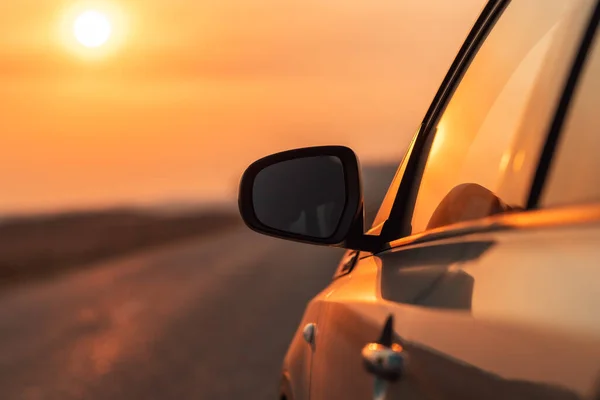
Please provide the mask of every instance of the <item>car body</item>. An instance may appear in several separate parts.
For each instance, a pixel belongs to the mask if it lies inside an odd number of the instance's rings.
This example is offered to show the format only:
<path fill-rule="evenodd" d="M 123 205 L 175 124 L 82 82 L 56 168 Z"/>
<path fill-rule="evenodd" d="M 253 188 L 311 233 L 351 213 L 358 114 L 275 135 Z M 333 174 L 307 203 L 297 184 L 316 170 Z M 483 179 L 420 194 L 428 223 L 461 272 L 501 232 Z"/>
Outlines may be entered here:
<path fill-rule="evenodd" d="M 329 286 L 309 302 L 286 356 L 281 373 L 281 400 L 385 399 L 600 399 L 600 178 L 600 43 L 598 25 L 600 6 L 596 0 L 518 0 L 488 2 L 474 25 L 413 138 L 382 203 L 372 227 L 363 229 L 360 175 L 356 156 L 341 145 L 298 149 L 263 158 L 249 168 L 242 179 L 239 199 L 241 215 L 250 228 L 265 234 L 308 243 L 348 248 Z M 257 175 L 288 162 L 315 160 L 317 156 L 337 159 L 323 168 L 333 173 L 315 176 L 298 162 L 294 171 L 258 184 Z M 254 209 L 267 197 L 278 201 L 263 210 L 276 222 L 293 197 L 304 223 L 273 222 L 265 225 Z M 322 200 L 301 197 L 303 192 L 320 192 L 335 182 L 344 184 L 342 200 L 331 199 L 326 208 Z"/>

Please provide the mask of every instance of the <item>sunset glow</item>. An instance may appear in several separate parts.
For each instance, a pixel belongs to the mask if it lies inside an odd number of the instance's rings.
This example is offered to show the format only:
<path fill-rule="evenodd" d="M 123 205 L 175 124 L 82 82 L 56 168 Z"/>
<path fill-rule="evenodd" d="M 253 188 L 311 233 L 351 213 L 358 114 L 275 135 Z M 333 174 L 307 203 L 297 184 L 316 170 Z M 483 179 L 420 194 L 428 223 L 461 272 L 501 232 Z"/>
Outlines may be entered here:
<path fill-rule="evenodd" d="M 408 0 L 301 2 L 223 0 L 219 1 L 119 0 L 8 0 L 1 3 L 0 26 L 2 125 L 0 144 L 2 151 L 0 214 L 108 206 L 112 204 L 150 204 L 183 200 L 215 202 L 235 199 L 239 178 L 246 165 L 269 153 L 296 147 L 338 143 L 352 147 L 364 163 L 399 160 L 484 0 L 464 0 L 460 2 Z"/>

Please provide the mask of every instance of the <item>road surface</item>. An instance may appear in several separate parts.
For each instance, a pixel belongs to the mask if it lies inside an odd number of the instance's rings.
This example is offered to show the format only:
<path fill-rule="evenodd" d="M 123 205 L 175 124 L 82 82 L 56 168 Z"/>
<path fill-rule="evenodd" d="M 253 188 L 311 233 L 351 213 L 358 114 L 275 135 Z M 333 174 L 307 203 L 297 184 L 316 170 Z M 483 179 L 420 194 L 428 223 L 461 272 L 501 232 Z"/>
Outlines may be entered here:
<path fill-rule="evenodd" d="M 5 400 L 86 399 L 275 399 L 280 364 L 290 339 L 301 317 L 306 301 L 328 284 L 341 254 L 340 250 L 292 243 L 261 236 L 241 227 L 216 237 L 199 239 L 99 264 L 51 280 L 21 285 L 0 291 L 0 398 Z"/>

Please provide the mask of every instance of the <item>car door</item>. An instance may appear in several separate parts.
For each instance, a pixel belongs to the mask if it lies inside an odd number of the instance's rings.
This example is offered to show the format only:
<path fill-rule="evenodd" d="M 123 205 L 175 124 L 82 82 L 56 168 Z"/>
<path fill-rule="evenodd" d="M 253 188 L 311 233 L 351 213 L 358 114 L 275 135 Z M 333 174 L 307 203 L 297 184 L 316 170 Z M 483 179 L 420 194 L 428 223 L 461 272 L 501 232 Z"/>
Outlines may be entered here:
<path fill-rule="evenodd" d="M 539 211 L 542 175 L 552 157 L 549 148 L 567 98 L 591 32 L 597 14 L 595 1 L 533 1 L 489 2 L 445 80 L 393 182 L 371 233 L 399 238 L 390 242 L 388 250 L 375 254 L 362 254 L 355 266 L 315 299 L 321 306 L 312 364 L 310 399 L 372 399 L 374 379 L 362 367 L 361 348 L 379 337 L 387 316 L 394 315 L 394 332 L 407 360 L 403 377 L 388 387 L 388 399 L 541 398 L 572 399 L 591 395 L 600 372 L 600 328 L 592 314 L 598 305 L 594 245 L 600 237 L 595 221 L 600 215 L 596 207 Z"/>

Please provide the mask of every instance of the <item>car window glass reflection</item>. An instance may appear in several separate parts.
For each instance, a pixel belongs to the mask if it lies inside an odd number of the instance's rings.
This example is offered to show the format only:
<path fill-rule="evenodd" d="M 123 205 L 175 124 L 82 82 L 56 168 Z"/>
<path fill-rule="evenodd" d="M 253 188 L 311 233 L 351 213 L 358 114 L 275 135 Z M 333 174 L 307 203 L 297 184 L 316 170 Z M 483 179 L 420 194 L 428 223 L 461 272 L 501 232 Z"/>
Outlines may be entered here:
<path fill-rule="evenodd" d="M 493 214 L 502 207 L 494 197 L 498 196 L 508 203 L 522 206 L 526 204 L 531 179 L 537 165 L 546 127 L 545 119 L 525 118 L 531 108 L 531 100 L 539 95 L 538 84 L 541 75 L 552 83 L 552 88 L 562 87 L 558 79 L 549 79 L 562 69 L 556 67 L 568 62 L 569 57 L 563 53 L 560 59 L 554 63 L 557 49 L 568 48 L 564 44 L 569 36 L 568 22 L 577 7 L 571 2 L 558 2 L 547 8 L 547 0 L 534 0 L 530 2 L 513 2 L 509 4 L 469 66 L 437 124 L 428 156 L 421 161 L 424 168 L 419 186 L 415 187 L 416 197 L 411 223 L 412 234 L 438 226 L 443 221 L 462 221 Z M 552 94 L 540 96 L 551 101 L 537 104 L 539 115 L 545 115 L 554 109 L 552 97 L 559 94 L 559 90 L 551 90 Z M 521 129 L 525 124 L 529 127 L 525 132 Z M 457 191 L 467 191 L 459 196 Z M 434 217 L 435 212 L 443 214 Z"/>
<path fill-rule="evenodd" d="M 520 207 L 512 206 L 507 204 L 494 193 L 488 189 L 480 185 L 473 183 L 464 183 L 456 186 L 446 195 L 435 209 L 427 225 L 427 229 L 432 229 L 456 223 L 469 221 L 486 217 L 505 212 L 523 209 Z"/>

